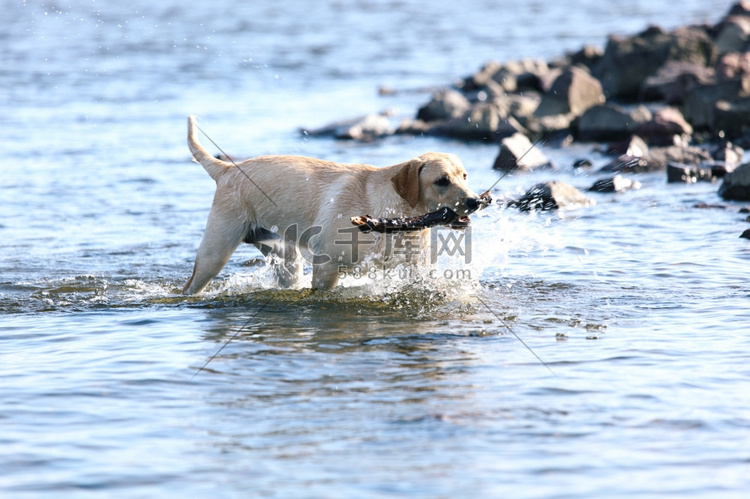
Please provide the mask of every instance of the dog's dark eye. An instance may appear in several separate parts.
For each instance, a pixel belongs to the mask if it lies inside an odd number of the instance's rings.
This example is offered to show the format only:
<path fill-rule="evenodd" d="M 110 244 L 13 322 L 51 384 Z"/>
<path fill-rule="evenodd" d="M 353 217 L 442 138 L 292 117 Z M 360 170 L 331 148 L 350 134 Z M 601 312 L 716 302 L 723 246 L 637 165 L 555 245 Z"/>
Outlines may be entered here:
<path fill-rule="evenodd" d="M 466 180 L 468 176 L 467 173 L 464 173 L 463 175 L 463 179 Z"/>
<path fill-rule="evenodd" d="M 449 178 L 447 177 L 442 177 L 435 181 L 435 185 L 443 187 L 449 186 L 451 182 Z"/>

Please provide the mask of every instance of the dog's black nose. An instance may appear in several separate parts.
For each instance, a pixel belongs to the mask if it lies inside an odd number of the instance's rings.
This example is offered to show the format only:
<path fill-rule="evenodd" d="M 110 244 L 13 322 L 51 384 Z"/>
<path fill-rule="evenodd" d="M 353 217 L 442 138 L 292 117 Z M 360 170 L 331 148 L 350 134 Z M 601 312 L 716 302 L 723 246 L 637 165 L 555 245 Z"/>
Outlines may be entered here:
<path fill-rule="evenodd" d="M 478 198 L 468 198 L 466 201 L 466 206 L 469 210 L 474 211 L 476 211 L 482 205 L 482 201 Z"/>

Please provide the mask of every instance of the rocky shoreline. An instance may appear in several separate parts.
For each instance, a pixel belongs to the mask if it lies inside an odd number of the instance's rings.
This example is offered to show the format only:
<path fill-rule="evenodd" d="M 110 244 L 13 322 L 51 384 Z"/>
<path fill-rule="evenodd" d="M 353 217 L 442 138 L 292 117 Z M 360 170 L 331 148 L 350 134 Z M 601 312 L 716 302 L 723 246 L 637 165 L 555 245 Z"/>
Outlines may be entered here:
<path fill-rule="evenodd" d="M 311 135 L 328 135 L 343 139 L 372 140 L 396 134 L 441 136 L 461 140 L 499 143 L 499 152 L 493 167 L 500 170 L 515 168 L 528 170 L 554 166 L 531 141 L 544 141 L 564 146 L 575 141 L 600 143 L 612 160 L 598 171 L 612 175 L 590 188 L 595 191 L 612 193 L 639 185 L 624 178 L 623 174 L 666 171 L 668 182 L 722 181 L 718 193 L 725 200 L 750 201 L 750 163 L 742 164 L 744 150 L 750 147 L 750 0 L 735 3 L 717 25 L 694 25 L 667 31 L 655 26 L 632 36 L 610 36 L 604 50 L 590 45 L 551 61 L 528 59 L 507 62 L 489 61 L 474 74 L 461 78 L 450 88 L 436 89 L 429 100 L 411 117 L 394 126 L 387 112 L 304 132 Z M 515 204 L 542 210 L 566 205 L 565 200 L 522 201 Z M 557 182 L 534 186 L 528 193 L 569 192 Z M 397 92 L 381 87 L 381 95 Z M 590 162 L 582 161 L 580 167 L 590 167 Z"/>

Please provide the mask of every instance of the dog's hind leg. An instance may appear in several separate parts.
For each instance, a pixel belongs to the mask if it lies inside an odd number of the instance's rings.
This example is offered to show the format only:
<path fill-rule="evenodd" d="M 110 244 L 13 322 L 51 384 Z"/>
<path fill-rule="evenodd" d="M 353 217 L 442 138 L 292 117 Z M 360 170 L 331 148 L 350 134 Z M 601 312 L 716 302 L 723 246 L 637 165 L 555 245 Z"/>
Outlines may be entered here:
<path fill-rule="evenodd" d="M 261 244 L 255 244 L 265 257 L 267 262 L 273 267 L 276 280 L 278 285 L 283 288 L 291 288 L 297 285 L 303 274 L 303 265 L 300 257 L 295 245 L 294 241 L 281 242 L 281 238 L 272 246 Z"/>
<path fill-rule="evenodd" d="M 232 254 L 243 240 L 246 230 L 246 225 L 235 213 L 221 212 L 214 205 L 209 216 L 204 235 L 198 250 L 192 275 L 183 288 L 183 294 L 192 294 L 200 292 L 221 270 L 226 264 Z"/>

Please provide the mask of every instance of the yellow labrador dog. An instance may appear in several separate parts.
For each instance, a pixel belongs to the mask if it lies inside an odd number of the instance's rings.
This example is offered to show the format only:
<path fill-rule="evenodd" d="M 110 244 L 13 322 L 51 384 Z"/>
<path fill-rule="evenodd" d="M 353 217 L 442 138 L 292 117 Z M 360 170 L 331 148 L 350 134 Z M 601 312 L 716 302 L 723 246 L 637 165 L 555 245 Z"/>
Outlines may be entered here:
<path fill-rule="evenodd" d="M 343 269 L 352 269 L 368 254 L 383 255 L 387 237 L 381 234 L 364 234 L 351 224 L 350 217 L 364 215 L 379 217 L 399 217 L 420 216 L 447 206 L 459 215 L 468 215 L 481 207 L 481 199 L 466 185 L 467 174 L 459 158 L 453 154 L 428 153 L 400 164 L 383 168 L 360 164 L 340 164 L 307 157 L 281 155 L 257 157 L 235 164 L 214 158 L 198 141 L 196 119 L 192 115 L 188 120 L 188 146 L 193 156 L 216 182 L 217 187 L 203 238 L 198 250 L 192 275 L 184 287 L 183 294 L 197 294 L 220 272 L 241 242 L 255 244 L 267 258 L 275 262 L 276 276 L 281 287 L 294 286 L 302 275 L 302 256 L 312 264 L 312 288 L 330 289 L 335 287 Z M 420 236 L 419 250 L 424 254 L 426 229 Z"/>

